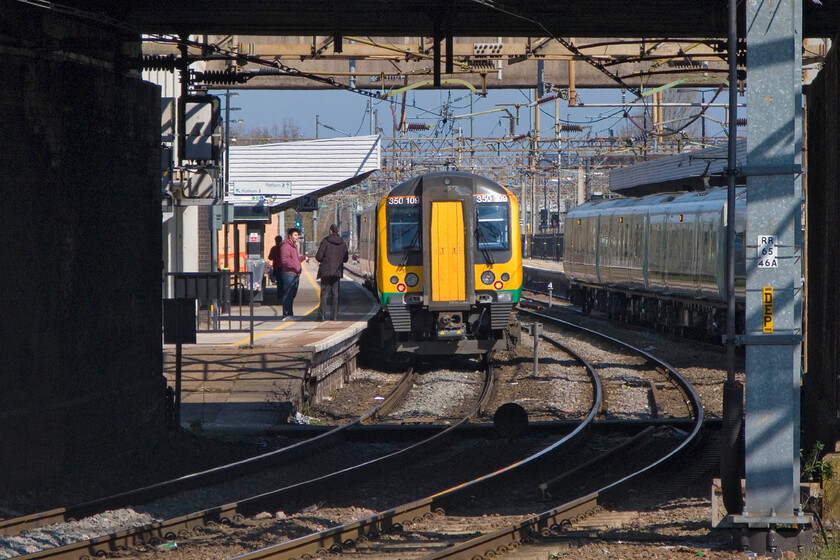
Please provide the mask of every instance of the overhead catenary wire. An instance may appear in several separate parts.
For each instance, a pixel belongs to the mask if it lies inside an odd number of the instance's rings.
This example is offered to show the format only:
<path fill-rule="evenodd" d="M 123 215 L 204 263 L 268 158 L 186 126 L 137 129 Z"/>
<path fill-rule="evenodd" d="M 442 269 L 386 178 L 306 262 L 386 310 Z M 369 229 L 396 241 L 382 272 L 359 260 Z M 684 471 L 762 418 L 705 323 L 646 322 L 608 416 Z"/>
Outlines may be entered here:
<path fill-rule="evenodd" d="M 419 136 L 434 137 L 443 136 L 446 131 L 444 126 L 448 124 L 454 129 L 453 121 L 456 117 L 450 114 L 445 115 L 441 108 L 445 106 L 451 109 L 454 103 L 451 99 L 444 104 L 434 110 L 429 110 L 417 105 L 415 97 L 411 104 L 406 106 L 439 121 L 435 127 L 424 134 L 420 131 L 411 131 Z M 344 89 L 354 93 L 360 93 L 371 99 L 378 106 L 383 102 L 390 102 L 392 107 L 402 101 L 394 96 L 383 96 L 383 90 L 371 93 L 344 84 L 340 84 L 334 80 L 314 75 L 313 78 L 339 89 Z M 262 65 L 272 66 L 279 71 L 286 71 L 282 68 L 287 68 L 290 75 L 306 78 L 311 77 L 307 73 L 301 72 L 276 61 L 258 60 Z M 584 125 L 612 118 L 616 113 L 600 114 L 595 121 L 575 123 Z M 226 56 L 237 60 L 243 56 L 237 53 L 227 52 Z M 526 97 L 528 104 L 535 105 L 541 100 L 534 102 L 531 97 Z M 501 123 L 498 119 L 494 122 L 493 131 L 496 131 Z M 176 42 L 184 42 L 179 38 L 165 39 L 161 40 Z M 557 119 L 570 125 L 575 122 L 569 119 Z M 191 45 L 207 47 L 208 46 L 191 40 Z M 456 102 L 471 96 L 465 95 L 456 99 Z M 250 61 L 256 62 L 257 57 L 249 57 Z M 676 133 L 672 131 L 662 136 Z M 525 92 L 520 90 L 521 95 L 525 96 Z M 347 134 L 342 131 L 336 131 L 343 134 Z M 219 48 L 220 52 L 226 50 Z M 638 127 L 638 122 L 633 124 Z M 214 48 L 214 45 L 207 48 Z"/>
<path fill-rule="evenodd" d="M 625 118 L 640 130 L 647 134 L 654 136 L 663 137 L 678 134 L 695 122 L 705 113 L 709 106 L 708 104 L 701 108 L 699 113 L 689 118 L 688 122 L 677 129 L 664 132 L 659 132 L 648 129 L 641 125 L 625 110 Z M 710 103 L 714 101 L 723 89 L 723 84 L 716 92 L 711 102 Z"/>
<path fill-rule="evenodd" d="M 572 44 L 557 36 L 547 29 L 543 23 L 537 20 L 501 7 L 496 5 L 493 0 L 472 0 L 473 2 L 483 5 L 492 9 L 537 25 L 550 37 L 578 56 L 583 60 L 603 73 L 617 83 L 638 97 L 641 97 L 641 91 L 625 82 L 621 77 L 613 73 L 597 60 L 587 55 Z"/>

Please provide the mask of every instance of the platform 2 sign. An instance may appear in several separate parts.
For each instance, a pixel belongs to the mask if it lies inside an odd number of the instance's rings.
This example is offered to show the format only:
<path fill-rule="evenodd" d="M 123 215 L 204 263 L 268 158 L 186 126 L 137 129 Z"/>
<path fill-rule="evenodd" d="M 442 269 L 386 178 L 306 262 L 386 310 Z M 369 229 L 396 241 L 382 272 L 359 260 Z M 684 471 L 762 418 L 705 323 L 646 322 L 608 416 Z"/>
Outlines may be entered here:
<path fill-rule="evenodd" d="M 776 243 L 775 236 L 769 235 L 757 235 L 757 267 L 761 269 L 778 268 L 778 256 L 776 250 Z"/>

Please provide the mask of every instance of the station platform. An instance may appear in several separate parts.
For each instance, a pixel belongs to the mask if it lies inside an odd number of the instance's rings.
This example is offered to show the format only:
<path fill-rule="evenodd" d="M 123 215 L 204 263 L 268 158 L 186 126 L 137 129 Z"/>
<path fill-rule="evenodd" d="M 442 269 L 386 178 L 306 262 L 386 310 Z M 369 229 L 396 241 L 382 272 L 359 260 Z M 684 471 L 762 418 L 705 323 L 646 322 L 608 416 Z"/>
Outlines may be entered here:
<path fill-rule="evenodd" d="M 523 277 L 525 286 L 529 289 L 545 292 L 550 286 L 553 294 L 559 297 L 568 297 L 570 293 L 570 285 L 568 280 L 565 275 L 563 261 L 559 261 L 536 259 L 523 259 Z"/>
<path fill-rule="evenodd" d="M 345 277 L 341 282 L 338 321 L 318 321 L 320 290 L 316 276 L 318 264 L 312 258 L 309 264 L 304 263 L 298 293 L 294 303 L 295 320 L 282 321 L 282 308 L 275 286 L 269 282 L 261 304 L 254 303 L 254 338 L 252 346 L 249 332 L 198 332 L 196 344 L 182 344 L 180 425 L 185 428 L 210 433 L 257 433 L 287 423 L 291 412 L 313 397 L 315 390 L 324 391 L 342 382 L 342 377 L 348 377 L 355 365 L 354 347 L 370 319 L 377 313 L 379 307 L 373 296 L 359 284 Z M 169 387 L 176 390 L 176 348 L 174 344 L 163 344 L 164 372 Z"/>
<path fill-rule="evenodd" d="M 542 269 L 562 273 L 564 270 L 563 265 L 563 261 L 559 261 L 538 259 L 523 259 L 523 268 Z"/>
<path fill-rule="evenodd" d="M 318 321 L 320 289 L 316 279 L 317 263 L 313 260 L 303 266 L 298 293 L 294 303 L 295 320 L 283 322 L 282 309 L 275 285 L 269 283 L 264 291 L 262 304 L 254 304 L 254 329 L 253 346 L 248 332 L 198 332 L 196 344 L 182 344 L 180 425 L 185 428 L 208 433 L 259 433 L 287 423 L 294 410 L 306 405 L 307 401 L 340 386 L 356 366 L 352 350 L 370 320 L 379 311 L 379 305 L 371 294 L 347 273 L 341 283 L 339 321 Z M 527 277 L 555 282 L 555 290 L 562 291 L 556 275 L 562 276 L 562 262 L 527 259 L 522 262 Z M 174 392 L 176 385 L 176 348 L 174 344 L 163 344 L 164 371 L 168 385 Z M 353 263 L 346 265 L 352 271 Z"/>

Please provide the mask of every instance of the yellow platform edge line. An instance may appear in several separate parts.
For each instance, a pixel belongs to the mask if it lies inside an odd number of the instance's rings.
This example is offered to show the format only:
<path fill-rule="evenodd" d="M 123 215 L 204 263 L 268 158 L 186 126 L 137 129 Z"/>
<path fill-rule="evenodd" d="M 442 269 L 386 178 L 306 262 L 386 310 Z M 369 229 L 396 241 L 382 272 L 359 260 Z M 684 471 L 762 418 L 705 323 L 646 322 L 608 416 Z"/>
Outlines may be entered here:
<path fill-rule="evenodd" d="M 317 297 L 320 302 L 320 288 L 318 284 L 306 267 L 302 267 L 303 274 L 311 285 L 315 288 Z M 259 334 L 255 334 L 253 338 L 256 339 L 288 327 L 292 323 L 282 323 L 269 331 L 265 331 Z M 250 336 L 239 341 L 226 345 L 229 347 L 235 347 L 250 343 L 251 338 Z M 303 316 L 308 316 L 320 307 L 320 303 L 318 303 L 307 311 Z"/>

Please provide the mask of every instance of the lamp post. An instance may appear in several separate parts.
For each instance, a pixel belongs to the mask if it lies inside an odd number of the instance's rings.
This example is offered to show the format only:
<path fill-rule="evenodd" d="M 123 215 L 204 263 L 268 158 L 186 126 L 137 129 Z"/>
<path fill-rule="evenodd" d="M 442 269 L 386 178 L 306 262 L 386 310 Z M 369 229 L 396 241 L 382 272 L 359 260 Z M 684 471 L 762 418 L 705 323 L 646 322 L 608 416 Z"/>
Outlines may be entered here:
<path fill-rule="evenodd" d="M 538 163 L 539 168 L 545 172 L 556 169 L 557 173 L 557 212 L 558 218 L 554 238 L 554 255 L 556 260 L 559 260 L 559 240 L 560 226 L 561 204 L 561 175 L 562 169 L 560 163 L 561 154 L 558 150 L 557 160 L 555 161 L 546 157 L 540 159 Z M 547 179 L 543 178 L 546 182 L 545 201 L 547 228 L 551 220 L 551 215 L 547 199 Z"/>
<path fill-rule="evenodd" d="M 230 134 L 230 125 L 245 122 L 240 119 L 230 121 L 229 114 L 226 110 L 225 141 L 225 158 L 224 167 L 225 173 L 223 198 L 227 197 L 229 190 L 228 186 L 229 182 L 229 156 Z M 224 233 L 225 245 L 224 249 L 225 259 L 225 268 L 230 270 L 229 254 L 229 223 L 224 223 Z M 238 254 L 238 243 L 235 239 L 234 248 L 234 253 Z M 236 263 L 236 269 L 238 272 L 238 256 L 235 261 Z M 238 110 L 238 108 L 231 108 L 231 110 Z"/>
<path fill-rule="evenodd" d="M 225 103 L 225 169 L 224 194 L 228 195 L 229 167 L 228 163 L 229 161 L 230 125 L 230 112 L 240 110 L 238 107 L 230 107 L 230 98 L 239 96 L 237 92 L 231 93 L 228 89 L 224 94 L 226 102 Z M 240 123 L 243 121 L 239 120 L 235 123 Z"/>
<path fill-rule="evenodd" d="M 544 189 L 544 205 L 546 212 L 546 222 L 550 221 L 550 209 L 548 208 L 547 187 L 547 180 L 546 173 L 554 169 L 556 165 L 555 162 L 548 158 L 544 157 L 539 159 L 538 166 L 543 173 Z M 559 181 L 558 183 L 558 190 L 559 188 Z M 558 206 L 558 213 L 559 211 L 559 204 Z"/>
<path fill-rule="evenodd" d="M 561 163 L 561 152 L 558 150 L 556 166 L 557 166 L 557 208 L 558 212 L 557 229 L 556 229 L 558 238 L 559 238 L 560 230 L 561 203 L 561 170 L 562 172 Z M 559 251 L 556 251 L 557 260 L 559 260 Z"/>
<path fill-rule="evenodd" d="M 230 98 L 240 96 L 235 92 L 231 93 L 229 89 L 224 93 L 225 101 L 225 144 L 224 167 L 224 175 L 223 198 L 227 196 L 228 192 L 229 174 L 229 155 L 230 133 L 230 110 L 239 110 L 239 108 L 230 108 Z M 228 258 L 229 252 L 229 226 L 226 222 L 224 225 L 224 244 L 225 268 L 230 269 L 230 263 Z M 211 236 L 211 240 L 215 239 L 215 233 Z M 215 248 L 211 249 L 215 252 Z M 240 119 L 238 122 L 242 122 Z"/>

